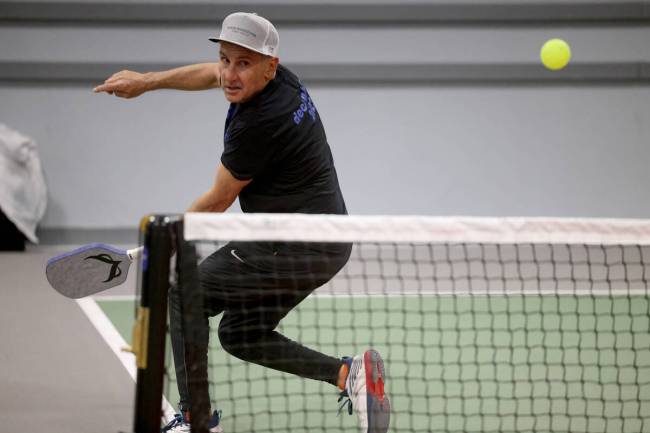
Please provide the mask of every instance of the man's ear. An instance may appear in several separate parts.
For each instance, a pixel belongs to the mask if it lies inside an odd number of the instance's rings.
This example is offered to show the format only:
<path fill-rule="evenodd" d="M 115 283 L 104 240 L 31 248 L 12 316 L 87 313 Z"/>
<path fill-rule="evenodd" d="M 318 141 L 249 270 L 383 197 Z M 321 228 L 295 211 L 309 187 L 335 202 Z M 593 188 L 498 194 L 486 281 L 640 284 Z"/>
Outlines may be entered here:
<path fill-rule="evenodd" d="M 268 65 L 267 70 L 265 74 L 265 78 L 269 81 L 273 80 L 275 77 L 277 69 L 277 67 L 279 63 L 279 58 L 275 57 L 273 57 L 268 63 Z"/>

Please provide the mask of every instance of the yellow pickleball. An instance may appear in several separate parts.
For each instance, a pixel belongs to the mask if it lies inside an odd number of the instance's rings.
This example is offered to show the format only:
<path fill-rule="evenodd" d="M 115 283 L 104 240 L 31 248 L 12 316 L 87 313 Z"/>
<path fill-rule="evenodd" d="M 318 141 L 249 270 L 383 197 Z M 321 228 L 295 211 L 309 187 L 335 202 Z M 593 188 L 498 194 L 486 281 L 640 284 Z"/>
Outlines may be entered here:
<path fill-rule="evenodd" d="M 559 70 L 565 67 L 569 62 L 571 58 L 571 49 L 568 43 L 561 39 L 555 38 L 545 42 L 540 51 L 540 58 L 545 67 L 551 70 Z"/>

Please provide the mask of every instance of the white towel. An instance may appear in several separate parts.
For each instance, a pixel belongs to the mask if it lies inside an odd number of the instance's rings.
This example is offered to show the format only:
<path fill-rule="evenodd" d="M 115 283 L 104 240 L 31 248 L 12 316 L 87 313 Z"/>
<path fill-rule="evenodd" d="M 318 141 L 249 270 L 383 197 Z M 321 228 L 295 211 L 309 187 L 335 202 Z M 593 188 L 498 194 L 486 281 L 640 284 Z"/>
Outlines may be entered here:
<path fill-rule="evenodd" d="M 25 164 L 36 147 L 34 141 L 18 132 L 9 128 L 5 125 L 0 123 L 0 150 L 4 156 L 12 159 L 22 164 Z"/>
<path fill-rule="evenodd" d="M 0 123 L 0 209 L 31 242 L 38 243 L 38 239 L 35 232 L 38 224 L 45 212 L 47 200 L 47 192 L 45 182 L 36 144 L 33 140 L 10 128 Z"/>

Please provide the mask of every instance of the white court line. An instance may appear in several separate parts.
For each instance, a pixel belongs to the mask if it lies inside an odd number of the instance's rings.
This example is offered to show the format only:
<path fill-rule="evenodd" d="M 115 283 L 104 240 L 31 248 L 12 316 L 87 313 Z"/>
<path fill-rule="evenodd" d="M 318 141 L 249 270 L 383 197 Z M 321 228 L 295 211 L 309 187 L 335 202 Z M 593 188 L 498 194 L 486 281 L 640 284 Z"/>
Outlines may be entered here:
<path fill-rule="evenodd" d="M 325 298 L 359 298 L 382 297 L 389 298 L 412 297 L 450 297 L 454 296 L 459 297 L 490 297 L 494 298 L 520 296 L 532 297 L 539 296 L 551 297 L 549 296 L 606 297 L 648 296 L 650 293 L 647 289 L 632 289 L 628 290 L 619 290 L 615 291 L 599 290 L 543 290 L 539 291 L 533 290 L 516 291 L 514 290 L 502 291 L 490 290 L 492 291 L 480 290 L 459 290 L 423 291 L 419 292 L 415 291 L 395 292 L 390 291 L 380 292 L 344 292 L 324 293 L 314 292 L 308 297 Z"/>
<path fill-rule="evenodd" d="M 133 380 L 137 381 L 137 370 L 135 362 L 135 356 L 131 353 L 122 351 L 121 349 L 129 345 L 119 333 L 113 324 L 93 298 L 88 298 L 77 299 L 77 303 L 107 344 L 118 358 Z M 167 399 L 163 395 L 163 409 L 165 422 L 169 422 L 174 416 L 174 409 Z"/>

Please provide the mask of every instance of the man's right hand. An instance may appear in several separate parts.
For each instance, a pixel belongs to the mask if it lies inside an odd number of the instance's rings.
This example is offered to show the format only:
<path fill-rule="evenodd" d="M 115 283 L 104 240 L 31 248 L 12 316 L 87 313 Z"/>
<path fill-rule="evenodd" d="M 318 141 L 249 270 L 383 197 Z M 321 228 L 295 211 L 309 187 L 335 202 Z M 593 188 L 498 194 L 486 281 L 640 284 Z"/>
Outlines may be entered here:
<path fill-rule="evenodd" d="M 144 74 L 128 70 L 124 70 L 114 74 L 105 81 L 104 84 L 98 86 L 93 89 L 95 93 L 105 92 L 109 94 L 128 99 L 136 97 L 147 91 L 147 74 Z"/>

